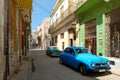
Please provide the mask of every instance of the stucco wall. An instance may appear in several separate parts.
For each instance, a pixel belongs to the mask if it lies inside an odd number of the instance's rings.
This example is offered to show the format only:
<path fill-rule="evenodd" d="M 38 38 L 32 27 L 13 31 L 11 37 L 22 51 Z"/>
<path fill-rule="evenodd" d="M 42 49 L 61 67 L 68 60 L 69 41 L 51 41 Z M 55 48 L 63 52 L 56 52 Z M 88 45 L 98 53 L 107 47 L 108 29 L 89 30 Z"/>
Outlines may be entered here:
<path fill-rule="evenodd" d="M 62 4 L 60 5 L 58 9 L 55 13 L 52 18 L 53 22 L 54 23 L 59 17 L 60 19 L 61 14 L 60 11 L 62 6 L 64 6 L 64 10 L 65 12 L 68 8 L 68 0 L 64 0 Z M 56 15 L 57 15 L 57 16 L 56 17 Z"/>
<path fill-rule="evenodd" d="M 4 50 L 4 0 L 0 0 L 0 80 L 4 79 L 3 78 L 3 74 L 4 60 L 3 56 Z"/>
<path fill-rule="evenodd" d="M 79 33 L 79 41 L 81 46 L 83 46 L 85 43 L 84 38 L 85 40 L 85 34 L 84 36 L 85 30 L 85 23 L 92 20 L 92 19 L 96 19 L 96 35 L 97 33 L 96 37 L 97 41 L 96 39 L 97 43 L 96 41 L 97 45 L 96 44 L 97 48 L 97 54 L 102 53 L 103 56 L 106 56 L 106 33 L 105 26 L 106 28 L 105 23 L 105 14 L 111 11 L 120 7 L 120 2 L 119 0 L 113 1 L 115 0 L 110 0 L 109 2 L 105 2 L 104 0 L 99 2 L 99 3 L 92 5 L 91 6 L 92 1 L 90 2 L 88 4 L 90 3 L 90 7 L 89 5 L 85 6 L 87 5 L 83 5 L 86 10 L 87 11 L 81 11 L 82 13 L 79 12 L 80 8 L 79 9 L 77 15 L 78 16 L 79 16 L 80 23 L 80 27 L 81 29 Z M 104 45 L 100 46 L 99 43 L 99 39 L 101 35 L 102 39 L 102 44 Z M 103 34 L 100 34 L 101 33 Z"/>

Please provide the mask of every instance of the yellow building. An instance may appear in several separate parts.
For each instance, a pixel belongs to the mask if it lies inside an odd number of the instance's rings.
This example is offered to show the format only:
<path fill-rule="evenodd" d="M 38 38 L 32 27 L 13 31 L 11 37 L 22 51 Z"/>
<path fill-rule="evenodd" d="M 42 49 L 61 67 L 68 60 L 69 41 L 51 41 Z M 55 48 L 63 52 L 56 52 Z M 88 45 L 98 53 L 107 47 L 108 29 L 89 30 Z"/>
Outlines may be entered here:
<path fill-rule="evenodd" d="M 5 32 L 2 33 L 5 34 L 3 33 L 7 34 L 4 36 L 6 36 L 3 42 L 7 42 L 2 45 L 6 44 L 5 45 L 5 49 L 3 49 L 5 54 L 5 59 L 4 64 L 5 62 L 3 74 L 4 79 L 6 79 L 6 80 L 11 78 L 11 75 L 15 74 L 13 73 L 17 71 L 18 71 L 19 68 L 22 63 L 21 63 L 23 58 L 26 54 L 27 52 L 28 36 L 30 35 L 31 27 L 30 28 L 31 18 L 32 2 L 32 0 L 3 0 L 3 2 L 5 2 L 7 6 L 6 7 L 6 8 L 4 7 L 6 6 L 1 6 L 7 10 L 5 14 L 6 14 L 6 17 L 4 17 L 6 21 Z M 1 78 L 0 80 L 2 80 Z"/>

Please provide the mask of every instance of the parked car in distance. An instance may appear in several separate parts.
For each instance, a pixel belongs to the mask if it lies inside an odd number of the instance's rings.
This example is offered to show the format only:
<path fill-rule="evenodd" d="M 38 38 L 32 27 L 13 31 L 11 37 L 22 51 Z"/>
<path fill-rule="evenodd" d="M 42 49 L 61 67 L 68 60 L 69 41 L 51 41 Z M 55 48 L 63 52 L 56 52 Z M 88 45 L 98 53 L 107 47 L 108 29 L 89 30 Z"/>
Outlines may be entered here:
<path fill-rule="evenodd" d="M 87 74 L 88 71 L 95 71 L 104 72 L 109 70 L 110 69 L 109 60 L 100 56 L 98 56 L 94 54 L 93 54 L 90 52 L 88 52 L 88 48 L 84 47 L 66 47 L 68 48 L 64 49 L 62 53 L 60 54 L 59 59 L 59 63 L 63 64 L 61 63 L 63 63 L 68 65 L 74 68 L 79 70 L 82 75 Z"/>
<path fill-rule="evenodd" d="M 58 46 L 49 46 L 51 47 L 47 47 L 46 51 L 46 55 L 53 57 L 53 56 L 58 57 L 62 51 L 61 51 L 56 47 Z"/>

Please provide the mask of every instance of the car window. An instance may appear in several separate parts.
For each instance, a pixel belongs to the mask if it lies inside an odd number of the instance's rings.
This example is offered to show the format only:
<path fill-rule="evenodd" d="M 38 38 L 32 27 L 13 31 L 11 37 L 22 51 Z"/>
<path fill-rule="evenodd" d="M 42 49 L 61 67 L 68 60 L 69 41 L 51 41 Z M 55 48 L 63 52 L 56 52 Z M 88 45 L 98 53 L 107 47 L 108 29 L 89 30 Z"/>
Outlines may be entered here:
<path fill-rule="evenodd" d="M 83 53 L 88 53 L 88 49 L 76 49 L 76 53 L 78 54 Z"/>
<path fill-rule="evenodd" d="M 81 49 L 76 49 L 76 53 L 79 54 L 81 53 Z"/>
<path fill-rule="evenodd" d="M 84 49 L 80 51 L 82 52 L 80 53 L 88 53 L 88 49 Z"/>
<path fill-rule="evenodd" d="M 66 48 L 64 52 L 69 53 L 70 52 L 69 49 L 70 48 Z"/>
<path fill-rule="evenodd" d="M 70 49 L 70 54 L 75 54 L 75 53 L 73 49 Z"/>

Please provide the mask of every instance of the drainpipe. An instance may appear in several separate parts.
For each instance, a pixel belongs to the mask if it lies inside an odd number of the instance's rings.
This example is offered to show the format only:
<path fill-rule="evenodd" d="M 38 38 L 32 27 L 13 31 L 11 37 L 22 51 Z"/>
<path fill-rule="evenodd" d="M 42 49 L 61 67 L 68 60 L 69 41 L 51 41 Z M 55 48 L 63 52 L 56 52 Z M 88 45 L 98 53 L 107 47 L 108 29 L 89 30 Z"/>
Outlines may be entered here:
<path fill-rule="evenodd" d="M 8 70 L 9 66 L 9 58 L 8 54 L 9 56 L 8 51 L 9 53 L 8 49 L 9 45 L 8 44 L 8 37 L 9 29 L 8 24 L 9 26 L 8 22 L 9 18 L 9 9 L 8 11 L 9 3 L 8 5 L 9 0 L 5 0 L 4 3 L 5 14 L 4 17 L 4 27 L 5 25 L 4 30 L 4 36 L 8 36 L 6 37 L 4 37 L 4 48 L 5 62 L 4 67 L 3 80 L 7 80 L 7 78 L 9 74 L 9 68 Z M 5 6 L 6 5 L 8 6 Z M 7 24 L 6 25 L 6 23 L 7 23 Z"/>

